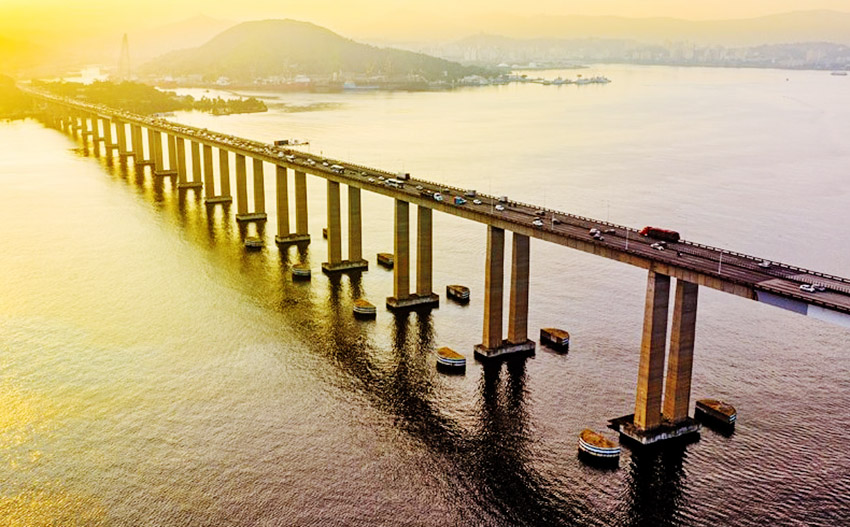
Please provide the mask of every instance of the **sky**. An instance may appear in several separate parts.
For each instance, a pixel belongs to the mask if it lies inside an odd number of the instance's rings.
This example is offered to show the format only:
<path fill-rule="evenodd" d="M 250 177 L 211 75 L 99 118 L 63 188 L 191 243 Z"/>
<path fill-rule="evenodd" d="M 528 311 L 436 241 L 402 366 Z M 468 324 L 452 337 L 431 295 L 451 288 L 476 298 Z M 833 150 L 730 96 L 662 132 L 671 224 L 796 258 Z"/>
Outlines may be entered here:
<path fill-rule="evenodd" d="M 850 11 L 850 0 L 713 0 L 709 2 L 678 0 L 505 0 L 171 0 L 87 0 L 80 2 L 65 0 L 0 0 L 0 35 L 10 38 L 24 38 L 28 35 L 59 34 L 72 34 L 76 31 L 129 31 L 158 26 L 202 14 L 212 17 L 235 22 L 267 18 L 292 18 L 309 21 L 360 36 L 380 37 L 383 32 L 395 36 L 424 23 L 439 24 L 441 20 L 454 27 L 462 26 L 464 22 L 491 16 L 554 15 L 614 15 L 630 17 L 670 17 L 692 19 L 727 19 L 744 18 L 797 10 L 824 9 Z"/>

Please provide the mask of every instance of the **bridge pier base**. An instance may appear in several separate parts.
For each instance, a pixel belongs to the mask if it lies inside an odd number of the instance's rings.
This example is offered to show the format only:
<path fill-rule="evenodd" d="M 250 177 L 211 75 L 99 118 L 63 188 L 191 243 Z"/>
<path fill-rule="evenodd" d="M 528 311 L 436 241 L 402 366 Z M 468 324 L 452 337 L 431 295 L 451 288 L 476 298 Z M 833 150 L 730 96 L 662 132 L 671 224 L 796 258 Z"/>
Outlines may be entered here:
<path fill-rule="evenodd" d="M 481 361 L 513 355 L 530 355 L 535 352 L 536 344 L 527 338 L 529 263 L 530 244 L 528 236 L 512 233 L 513 243 L 508 339 L 502 339 L 503 321 L 504 259 L 505 233 L 504 229 L 488 226 L 488 234 L 485 273 L 484 314 L 483 343 L 474 346 L 474 356 Z"/>
<path fill-rule="evenodd" d="M 690 392 L 691 370 L 696 314 L 697 286 L 677 279 L 676 301 L 674 306 L 673 327 L 667 376 L 667 392 L 664 396 L 664 412 L 662 416 L 662 395 L 670 284 L 670 277 L 650 270 L 648 276 L 643 330 L 636 396 L 635 413 L 609 421 L 609 426 L 620 432 L 621 437 L 638 444 L 647 445 L 663 441 L 682 438 L 695 439 L 699 437 L 700 425 L 687 415 Z"/>

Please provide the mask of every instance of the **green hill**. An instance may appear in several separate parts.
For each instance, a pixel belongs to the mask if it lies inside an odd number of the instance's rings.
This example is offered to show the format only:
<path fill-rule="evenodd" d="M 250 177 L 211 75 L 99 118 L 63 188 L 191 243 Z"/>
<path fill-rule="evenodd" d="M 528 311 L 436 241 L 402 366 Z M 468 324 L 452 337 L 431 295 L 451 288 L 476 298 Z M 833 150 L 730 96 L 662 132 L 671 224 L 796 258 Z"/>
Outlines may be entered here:
<path fill-rule="evenodd" d="M 223 76 L 235 81 L 249 82 L 259 78 L 300 74 L 326 76 L 335 74 L 397 77 L 417 75 L 429 81 L 452 80 L 468 75 L 485 72 L 479 68 L 468 67 L 449 61 L 418 53 L 389 48 L 380 48 L 356 42 L 313 24 L 291 20 L 267 20 L 242 23 L 223 32 L 198 48 L 171 52 L 147 64 L 144 70 L 148 73 L 177 76 L 200 75 L 209 81 Z"/>

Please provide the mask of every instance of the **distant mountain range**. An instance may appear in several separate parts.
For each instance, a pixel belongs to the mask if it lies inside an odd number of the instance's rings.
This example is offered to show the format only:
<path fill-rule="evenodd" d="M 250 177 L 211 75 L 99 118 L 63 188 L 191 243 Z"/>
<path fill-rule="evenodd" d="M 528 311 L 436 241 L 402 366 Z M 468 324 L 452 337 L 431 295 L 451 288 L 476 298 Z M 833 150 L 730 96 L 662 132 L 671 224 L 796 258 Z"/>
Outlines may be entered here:
<path fill-rule="evenodd" d="M 496 34 L 516 38 L 555 38 L 564 39 L 597 38 L 634 40 L 639 42 L 662 44 L 666 41 L 687 41 L 702 45 L 747 46 L 801 42 L 829 42 L 850 45 L 850 12 L 822 10 L 810 10 L 741 19 L 709 20 L 691 20 L 663 17 L 639 18 L 612 16 L 556 16 L 548 15 L 510 16 L 484 13 L 470 20 L 452 21 L 451 33 L 457 38 L 476 33 Z M 435 13 L 430 18 L 424 14 L 417 28 L 400 35 L 384 36 L 385 41 L 391 40 L 434 44 L 434 38 L 428 34 L 440 21 Z M 449 35 L 442 35 L 442 41 L 450 40 Z M 387 25 L 387 31 L 391 31 L 393 26 Z"/>
<path fill-rule="evenodd" d="M 314 24 L 290 20 L 267 20 L 241 23 L 219 34 L 198 48 L 171 52 L 150 62 L 143 68 L 143 72 L 159 75 L 182 76 L 199 75 L 211 82 L 222 76 L 237 82 L 249 82 L 255 79 L 290 76 L 299 74 L 327 76 L 352 74 L 379 77 L 414 77 L 428 81 L 453 80 L 483 70 L 419 53 L 390 48 L 381 48 L 356 42 Z"/>

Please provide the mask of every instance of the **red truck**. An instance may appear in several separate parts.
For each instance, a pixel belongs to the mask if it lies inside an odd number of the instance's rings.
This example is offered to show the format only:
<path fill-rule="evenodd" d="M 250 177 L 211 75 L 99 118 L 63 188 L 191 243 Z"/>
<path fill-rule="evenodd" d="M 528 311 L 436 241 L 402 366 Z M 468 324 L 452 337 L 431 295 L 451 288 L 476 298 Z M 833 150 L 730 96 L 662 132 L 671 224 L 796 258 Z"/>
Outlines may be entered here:
<path fill-rule="evenodd" d="M 679 232 L 649 226 L 645 226 L 639 233 L 641 235 L 670 242 L 678 242 L 680 238 Z"/>

